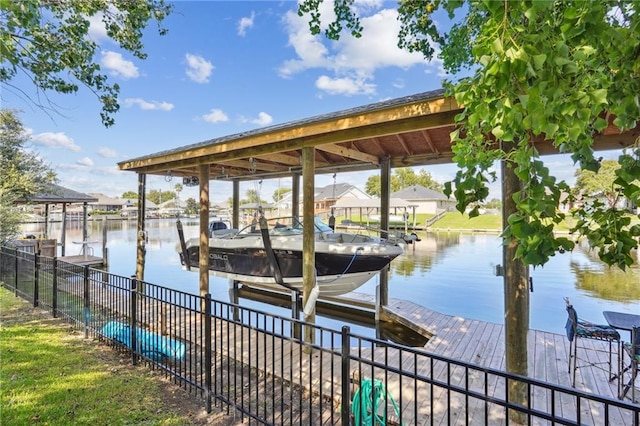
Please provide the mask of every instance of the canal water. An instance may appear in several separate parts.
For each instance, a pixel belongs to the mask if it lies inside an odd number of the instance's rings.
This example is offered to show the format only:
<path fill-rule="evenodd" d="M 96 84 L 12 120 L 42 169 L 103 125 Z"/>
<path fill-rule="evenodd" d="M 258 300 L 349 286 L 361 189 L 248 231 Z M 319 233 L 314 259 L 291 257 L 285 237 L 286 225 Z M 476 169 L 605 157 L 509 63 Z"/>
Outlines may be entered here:
<path fill-rule="evenodd" d="M 504 302 L 503 279 L 495 275 L 496 266 L 502 264 L 502 249 L 497 234 L 419 233 L 420 241 L 406 247 L 405 253 L 391 263 L 389 297 L 408 300 L 444 314 L 498 323 L 503 323 Z M 563 334 L 567 316 L 563 297 L 569 297 L 579 316 L 593 322 L 605 322 L 601 312 L 609 310 L 640 314 L 640 269 L 637 258 L 634 266 L 625 272 L 608 267 L 598 260 L 597 255 L 584 247 L 578 247 L 574 251 L 556 255 L 545 265 L 531 270 L 532 282 L 530 328 Z M 178 239 L 175 219 L 153 219 L 146 222 L 147 231 L 145 281 L 155 284 L 195 294 L 199 293 L 198 272 L 183 270 L 175 249 Z M 106 222 L 110 266 L 109 272 L 129 277 L 135 274 L 136 250 L 136 220 L 112 220 Z M 66 224 L 66 255 L 80 254 L 80 245 L 72 242 L 82 242 L 82 225 L 79 221 Z M 214 299 L 230 301 L 228 280 L 210 276 L 210 291 Z M 88 240 L 101 242 L 92 244 L 95 255 L 101 256 L 104 221 L 90 221 Z M 241 305 L 289 317 L 291 310 L 242 298 Z M 196 219 L 182 219 L 185 238 L 197 237 L 199 227 Z M 26 234 L 43 235 L 45 224 L 25 224 L 22 231 Z M 378 277 L 374 277 L 356 291 L 362 293 L 375 294 Z M 48 236 L 60 240 L 60 223 L 49 224 Z M 341 321 L 322 319 L 322 325 L 335 328 L 343 326 Z"/>

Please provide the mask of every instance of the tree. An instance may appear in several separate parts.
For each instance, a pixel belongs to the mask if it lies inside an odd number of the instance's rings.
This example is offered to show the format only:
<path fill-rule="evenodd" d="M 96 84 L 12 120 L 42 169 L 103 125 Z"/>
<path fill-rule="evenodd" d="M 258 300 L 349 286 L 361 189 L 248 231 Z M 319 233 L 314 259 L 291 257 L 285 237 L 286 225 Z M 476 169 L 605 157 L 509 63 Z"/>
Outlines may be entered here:
<path fill-rule="evenodd" d="M 600 165 L 594 156 L 594 135 L 608 127 L 610 122 L 621 130 L 634 129 L 640 118 L 640 2 L 605 1 L 599 2 L 521 1 L 403 0 L 398 7 L 398 17 L 401 24 L 397 45 L 411 52 L 421 52 L 428 61 L 438 54 L 449 73 L 468 67 L 472 75 L 457 82 L 445 82 L 446 93 L 464 108 L 456 118 L 457 129 L 451 134 L 453 158 L 459 169 L 452 181 L 445 183 L 445 195 L 455 195 L 458 210 L 464 212 L 469 205 L 476 206 L 471 212 L 472 216 L 479 214 L 477 208 L 489 195 L 488 183 L 497 179 L 491 170 L 498 161 L 502 164 L 503 206 L 503 253 L 504 257 L 506 369 L 527 376 L 527 336 L 529 325 L 528 265 L 544 265 L 555 253 L 573 249 L 575 242 L 553 231 L 555 226 L 563 221 L 564 215 L 559 207 L 565 193 L 569 193 L 568 183 L 556 179 L 540 159 L 535 142 L 549 141 L 560 153 L 567 153 L 582 170 L 598 171 Z M 640 225 L 634 224 L 622 212 L 598 202 L 574 210 L 578 221 L 572 231 L 579 237 L 585 237 L 604 262 L 624 269 L 635 261 L 630 253 L 637 248 Z M 616 171 L 616 182 L 624 196 L 637 206 L 640 197 L 640 187 L 634 183 L 640 175 L 640 141 L 619 156 L 620 169 Z M 324 34 L 331 39 L 338 39 L 345 28 L 355 37 L 362 36 L 357 3 L 349 0 L 334 0 L 334 20 L 325 27 Z M 311 32 L 318 35 L 321 30 L 320 0 L 304 0 L 299 6 L 298 15 L 309 14 Z M 514 382 L 509 385 L 510 400 L 526 403 L 526 387 Z M 450 28 L 434 21 L 433 14 L 440 10 L 447 12 L 450 19 L 460 14 Z"/>
<path fill-rule="evenodd" d="M 267 202 L 266 201 L 261 199 L 260 196 L 259 191 L 252 189 L 250 189 L 246 191 L 246 200 L 243 200 L 242 204 L 246 203 L 261 204 L 266 204 Z"/>
<path fill-rule="evenodd" d="M 486 208 L 493 209 L 499 209 L 502 207 L 502 203 L 500 199 L 496 198 L 492 198 L 484 204 L 485 209 Z"/>
<path fill-rule="evenodd" d="M 163 35 L 168 31 L 160 25 L 173 8 L 161 0 L 118 1 L 90 0 L 52 1 L 30 0 L 11 1 L 1 0 L 0 20 L 3 24 L 3 30 L 0 34 L 0 84 L 47 112 L 57 108 L 50 101 L 40 102 L 40 96 L 32 97 L 21 88 L 10 82 L 19 75 L 26 75 L 41 93 L 50 91 L 66 94 L 76 93 L 82 85 L 92 91 L 102 104 L 101 118 L 104 125 L 108 127 L 114 123 L 113 114 L 119 110 L 118 98 L 119 88 L 118 84 L 109 84 L 107 75 L 101 72 L 100 66 L 95 61 L 99 45 L 89 36 L 90 18 L 100 17 L 108 36 L 123 49 L 140 59 L 146 58 L 141 41 L 143 32 L 150 20 L 156 20 L 159 34 Z"/>
<path fill-rule="evenodd" d="M 561 195 L 570 191 L 566 182 L 557 180 L 541 160 L 534 142 L 548 139 L 559 152 L 569 154 L 581 170 L 597 171 L 600 166 L 593 153 L 594 134 L 605 129 L 610 121 L 621 130 L 633 129 L 640 118 L 640 66 L 640 2 L 568 2 L 558 1 L 486 2 L 451 0 L 405 0 L 397 7 L 401 26 L 397 45 L 412 52 L 421 52 L 429 61 L 437 52 L 448 72 L 456 72 L 463 68 L 470 68 L 472 75 L 457 82 L 445 82 L 446 91 L 465 109 L 455 118 L 459 128 L 451 135 L 454 160 L 460 168 L 453 180 L 445 184 L 445 194 L 455 194 L 458 209 L 462 212 L 470 205 L 481 203 L 489 194 L 488 183 L 497 177 L 490 170 L 496 161 L 504 161 L 520 183 L 514 195 L 515 209 L 508 216 L 508 224 L 503 231 L 505 242 L 511 241 L 518 247 L 514 256 L 530 266 L 544 265 L 556 252 L 573 249 L 574 242 L 554 233 L 554 227 L 565 218 L 559 208 Z M 631 226 L 616 220 L 620 213 L 604 207 L 585 215 L 579 209 L 575 214 L 583 219 L 574 231 L 577 235 L 586 237 L 605 262 L 624 268 L 633 261 L 629 253 L 639 245 L 632 237 L 640 235 L 640 225 Z M 637 143 L 620 156 L 616 178 L 624 195 L 634 203 L 640 196 L 640 189 L 633 182 L 640 174 L 640 147 Z M 356 6 L 352 1 L 336 0 L 334 8 L 336 19 L 325 27 L 324 34 L 331 39 L 338 39 L 345 28 L 358 38 L 362 35 Z M 310 32 L 318 35 L 321 30 L 320 0 L 304 0 L 299 7 L 299 15 L 310 14 Z M 465 15 L 445 32 L 433 21 L 433 14 L 440 10 L 447 12 L 451 19 L 457 11 Z M 600 239 L 597 229 L 613 221 L 618 225 L 608 228 L 609 236 Z"/>
<path fill-rule="evenodd" d="M 154 189 L 149 191 L 147 195 L 147 199 L 158 205 L 159 205 L 166 201 L 172 200 L 176 198 L 176 192 L 168 190 L 164 191 Z"/>
<path fill-rule="evenodd" d="M 193 197 L 189 197 L 186 201 L 185 213 L 191 215 L 198 213 L 199 209 L 199 205 Z"/>
<path fill-rule="evenodd" d="M 125 199 L 137 199 L 138 195 L 138 193 L 134 191 L 127 191 L 122 194 L 122 198 Z"/>
<path fill-rule="evenodd" d="M 286 194 L 292 191 L 292 189 L 290 188 L 277 188 L 274 192 L 272 196 L 273 199 L 276 203 L 283 199 Z"/>
<path fill-rule="evenodd" d="M 615 184 L 616 176 L 616 171 L 621 167 L 616 160 L 603 160 L 597 173 L 589 170 L 584 170 L 580 169 L 575 172 L 576 182 L 573 191 L 574 195 L 592 197 L 603 196 L 607 199 L 608 207 L 611 208 L 615 207 L 620 194 L 619 187 Z"/>
<path fill-rule="evenodd" d="M 183 185 L 179 183 L 176 183 L 174 186 L 174 190 L 176 193 L 176 198 L 175 196 L 176 203 L 176 207 L 180 208 L 180 193 L 181 193 L 183 189 Z"/>
<path fill-rule="evenodd" d="M 37 153 L 25 145 L 28 138 L 22 123 L 17 116 L 15 111 L 0 108 L 0 168 L 1 172 L 0 185 L 0 242 L 5 242 L 14 238 L 19 234 L 20 214 L 15 204 L 18 199 L 25 199 L 43 190 L 50 184 L 54 183 L 56 179 L 55 173 L 49 166 Z"/>
<path fill-rule="evenodd" d="M 390 178 L 390 186 L 391 192 L 395 192 L 407 187 L 414 185 L 418 185 L 437 191 L 442 191 L 443 186 L 432 178 L 431 174 L 423 169 L 420 169 L 418 174 L 411 168 L 396 168 L 393 172 Z M 379 175 L 372 175 L 367 180 L 365 184 L 365 192 L 370 195 L 379 197 L 381 192 Z"/>
<path fill-rule="evenodd" d="M 261 199 L 259 195 L 259 191 L 254 189 L 248 189 L 245 194 L 246 198 L 239 200 L 239 205 L 241 206 L 245 204 L 252 204 L 261 205 L 268 204 L 267 201 Z M 233 209 L 233 197 L 228 197 L 228 205 Z"/>

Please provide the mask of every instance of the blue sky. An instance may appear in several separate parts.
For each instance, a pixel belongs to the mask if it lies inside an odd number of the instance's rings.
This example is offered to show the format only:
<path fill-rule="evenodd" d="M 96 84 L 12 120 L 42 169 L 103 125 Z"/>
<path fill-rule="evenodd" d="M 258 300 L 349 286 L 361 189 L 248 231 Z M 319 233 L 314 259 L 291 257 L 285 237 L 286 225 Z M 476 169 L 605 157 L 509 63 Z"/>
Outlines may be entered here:
<path fill-rule="evenodd" d="M 293 1 L 177 1 L 173 12 L 163 24 L 170 32 L 160 37 L 153 22 L 147 30 L 143 41 L 148 58 L 142 61 L 123 51 L 107 38 L 98 18 L 94 19 L 90 35 L 101 45 L 96 60 L 112 81 L 120 85 L 120 112 L 115 115 L 116 124 L 107 130 L 100 121 L 100 104 L 93 94 L 83 88 L 75 95 L 46 94 L 58 111 L 48 115 L 11 90 L 1 91 L 3 107 L 18 109 L 33 146 L 58 174 L 61 185 L 82 192 L 120 196 L 124 191 L 137 189 L 137 174 L 117 170 L 117 163 L 124 160 L 240 132 L 422 92 L 442 87 L 442 80 L 456 78 L 445 74 L 439 59 L 427 63 L 420 54 L 411 54 L 397 48 L 396 3 L 373 0 L 356 0 L 364 29 L 361 40 L 346 36 L 337 42 L 310 35 L 306 18 L 297 17 L 297 3 Z M 292 186 L 289 179 L 240 184 L 241 196 L 249 189 L 259 189 L 262 198 L 270 202 L 275 188 Z M 574 168 L 566 156 L 549 156 L 544 160 L 558 177 L 572 182 Z M 454 165 L 422 166 L 441 184 L 453 178 L 456 169 Z M 352 183 L 361 189 L 372 172 L 338 174 L 335 181 Z M 231 193 L 231 183 L 222 182 L 211 187 L 210 199 L 215 202 L 227 200 Z M 163 177 L 147 176 L 148 189 L 172 190 L 178 179 L 167 182 Z M 26 78 L 12 82 L 32 98 L 42 97 Z M 317 175 L 316 186 L 333 184 L 332 175 Z M 185 188 L 180 198 L 198 197 L 197 188 Z M 448 25 L 445 16 L 437 15 L 435 20 L 443 27 Z M 499 197 L 499 183 L 492 186 L 491 197 Z"/>

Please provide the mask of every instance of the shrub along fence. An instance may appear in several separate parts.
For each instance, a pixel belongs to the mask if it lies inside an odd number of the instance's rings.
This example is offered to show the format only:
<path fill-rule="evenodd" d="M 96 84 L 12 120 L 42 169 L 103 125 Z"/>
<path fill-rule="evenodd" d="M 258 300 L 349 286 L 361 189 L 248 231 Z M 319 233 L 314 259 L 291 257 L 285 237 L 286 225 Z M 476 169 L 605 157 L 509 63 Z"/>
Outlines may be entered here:
<path fill-rule="evenodd" d="M 132 364 L 143 362 L 151 368 L 158 369 L 205 404 L 209 412 L 214 404 L 258 424 L 366 424 L 549 424 L 640 425 L 640 406 L 533 379 L 510 374 L 392 343 L 351 333 L 349 326 L 336 330 L 204 297 L 183 292 L 38 255 L 3 246 L 0 250 L 0 280 L 7 289 L 83 329 L 86 337 L 97 338 L 130 355 Z M 520 400 L 511 400 L 508 389 L 515 382 L 526 390 Z M 299 338 L 307 327 L 312 330 L 314 342 L 305 342 Z"/>

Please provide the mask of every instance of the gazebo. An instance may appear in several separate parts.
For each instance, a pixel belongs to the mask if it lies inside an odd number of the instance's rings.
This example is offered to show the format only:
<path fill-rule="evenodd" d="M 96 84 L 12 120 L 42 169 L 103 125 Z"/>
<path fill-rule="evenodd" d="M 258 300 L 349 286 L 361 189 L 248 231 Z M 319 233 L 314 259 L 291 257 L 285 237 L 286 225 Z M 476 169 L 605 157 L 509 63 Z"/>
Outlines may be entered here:
<path fill-rule="evenodd" d="M 45 208 L 45 231 L 43 236 L 45 240 L 49 240 L 48 230 L 49 226 L 49 206 L 53 204 L 62 204 L 62 221 L 60 242 L 61 250 L 61 255 L 65 257 L 66 245 L 65 235 L 67 206 L 70 204 L 75 204 L 82 203 L 83 207 L 83 253 L 87 258 L 87 220 L 88 216 L 87 211 L 87 205 L 91 202 L 97 202 L 98 199 L 89 195 L 82 193 L 54 184 L 49 184 L 44 190 L 30 197 L 18 199 L 15 203 L 24 204 L 44 204 Z M 53 255 L 57 254 L 54 248 Z"/>

